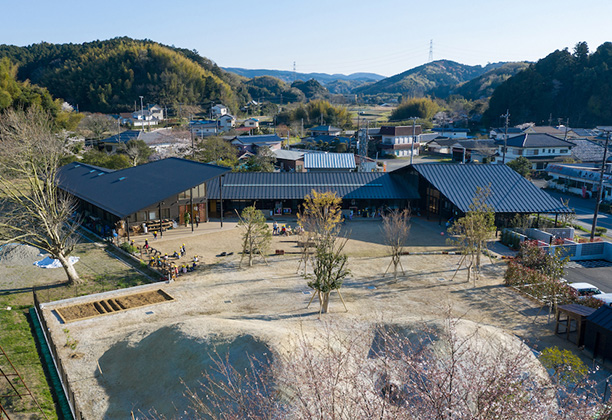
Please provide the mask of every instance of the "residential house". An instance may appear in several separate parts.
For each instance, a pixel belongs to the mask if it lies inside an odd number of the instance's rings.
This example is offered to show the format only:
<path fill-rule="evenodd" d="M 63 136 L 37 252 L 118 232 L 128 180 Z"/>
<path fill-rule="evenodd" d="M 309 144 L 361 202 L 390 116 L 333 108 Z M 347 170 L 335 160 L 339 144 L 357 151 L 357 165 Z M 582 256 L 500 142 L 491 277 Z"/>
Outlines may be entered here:
<path fill-rule="evenodd" d="M 419 155 L 420 144 L 419 137 L 422 133 L 422 129 L 420 125 L 413 126 L 382 126 L 379 131 L 380 143 L 378 144 L 378 148 L 381 152 L 382 155 L 394 155 L 400 157 L 414 155 Z"/>
<path fill-rule="evenodd" d="M 307 172 L 352 172 L 356 170 L 356 166 L 355 155 L 350 153 L 341 153 L 315 152 L 313 153 L 306 153 L 304 156 L 304 167 Z"/>
<path fill-rule="evenodd" d="M 276 167 L 278 167 L 281 172 L 305 172 L 304 165 L 304 158 L 305 152 L 301 151 L 288 150 L 284 149 L 277 149 L 272 151 L 276 158 Z"/>
<path fill-rule="evenodd" d="M 193 120 L 189 122 L 189 127 L 194 136 L 203 137 L 215 135 L 219 134 L 221 130 L 220 129 L 217 121 L 203 120 Z"/>
<path fill-rule="evenodd" d="M 160 121 L 164 120 L 164 109 L 160 106 L 156 104 L 152 105 L 147 105 L 147 110 L 151 115 L 154 119 L 155 118 Z"/>
<path fill-rule="evenodd" d="M 144 131 L 138 130 L 128 130 L 101 140 L 95 141 L 91 141 L 88 145 L 95 146 L 100 150 L 104 150 L 109 153 L 113 153 L 120 149 L 127 144 L 128 141 L 140 139 Z"/>
<path fill-rule="evenodd" d="M 564 138 L 565 134 L 565 127 L 559 128 L 551 126 L 537 126 L 533 125 L 524 129 L 522 133 L 529 134 L 547 134 L 553 136 L 559 137 L 560 138 Z"/>
<path fill-rule="evenodd" d="M 246 119 L 243 124 L 245 128 L 246 127 L 253 128 L 258 128 L 259 126 L 259 120 L 256 118 L 248 118 L 250 119 Z"/>
<path fill-rule="evenodd" d="M 229 109 L 223 105 L 221 104 L 215 104 L 211 109 L 211 118 L 213 119 L 217 119 L 227 114 L 229 114 Z"/>
<path fill-rule="evenodd" d="M 311 137 L 315 137 L 320 135 L 337 136 L 341 134 L 342 133 L 342 129 L 328 125 L 324 125 L 326 126 L 317 126 L 309 129 L 309 130 Z"/>
<path fill-rule="evenodd" d="M 230 114 L 226 114 L 218 118 L 217 122 L 218 122 L 219 129 L 222 131 L 229 131 L 235 127 L 236 123 L 236 118 Z"/>
<path fill-rule="evenodd" d="M 469 129 L 465 128 L 447 127 L 433 127 L 432 131 L 439 134 L 440 136 L 455 139 L 464 139 L 468 138 Z"/>
<path fill-rule="evenodd" d="M 234 136 L 230 143 L 237 147 L 241 152 L 246 151 L 253 153 L 257 153 L 257 149 L 261 147 L 268 147 L 272 151 L 281 149 L 283 140 L 277 134 L 272 134 L 268 135 L 258 135 L 248 136 L 250 135 Z"/>
<path fill-rule="evenodd" d="M 519 136 L 509 138 L 506 142 L 506 147 L 505 164 L 521 156 L 525 157 L 531 162 L 533 170 L 540 171 L 544 170 L 547 164 L 551 163 L 560 162 L 571 157 L 571 150 L 574 146 L 574 144 L 549 134 L 530 134 L 526 133 Z M 502 163 L 504 151 L 504 140 L 495 140 L 498 147 L 497 155 L 492 160 L 493 163 Z"/>
<path fill-rule="evenodd" d="M 426 147 L 429 152 L 452 156 L 453 160 L 465 163 L 472 162 L 489 162 L 495 154 L 497 150 L 495 140 L 489 139 L 466 139 L 460 140 L 444 138 L 437 138 L 426 143 Z"/>
<path fill-rule="evenodd" d="M 489 133 L 489 138 L 498 140 L 502 140 L 506 135 L 506 127 L 498 128 L 492 129 Z M 516 127 L 507 127 L 507 134 L 508 138 L 518 136 L 523 134 L 523 129 Z"/>
<path fill-rule="evenodd" d="M 602 162 L 605 148 L 603 145 L 594 141 L 585 139 L 572 139 L 569 140 L 575 145 L 571 151 L 572 158 L 579 162 L 588 163 Z M 612 157 L 612 150 L 608 149 L 608 157 Z"/>

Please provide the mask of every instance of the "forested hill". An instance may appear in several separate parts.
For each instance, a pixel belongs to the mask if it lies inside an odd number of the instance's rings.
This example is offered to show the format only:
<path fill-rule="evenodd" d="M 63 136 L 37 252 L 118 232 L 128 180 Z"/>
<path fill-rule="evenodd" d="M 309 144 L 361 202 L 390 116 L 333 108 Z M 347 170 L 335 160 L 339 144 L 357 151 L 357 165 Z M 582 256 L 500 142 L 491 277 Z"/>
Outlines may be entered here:
<path fill-rule="evenodd" d="M 234 110 L 248 99 L 248 93 L 237 76 L 225 72 L 209 60 L 200 56 L 197 52 L 169 47 L 147 40 L 141 41 L 128 38 L 117 38 L 109 40 L 78 44 L 57 44 L 41 43 L 23 47 L 0 45 L 0 59 L 6 57 L 19 66 L 18 80 L 26 80 L 48 89 L 53 96 L 61 98 L 78 107 L 82 111 L 113 112 L 133 110 L 135 101 L 143 95 L 145 102 L 171 106 L 178 103 L 209 105 L 212 100 L 222 102 Z"/>
<path fill-rule="evenodd" d="M 548 123 L 550 116 L 556 123 L 558 118 L 569 118 L 570 126 L 585 127 L 597 125 L 612 125 L 612 43 L 606 42 L 590 54 L 586 43 L 578 43 L 572 52 L 566 50 L 557 50 L 506 81 L 495 90 L 491 98 L 488 111 L 484 115 L 485 121 L 491 124 L 499 124 L 499 116 L 509 110 L 512 125 L 528 122 Z"/>
<path fill-rule="evenodd" d="M 357 88 L 353 92 L 359 94 L 379 94 L 381 93 L 400 94 L 408 96 L 423 96 L 427 94 L 432 94 L 445 96 L 451 87 L 470 80 L 486 72 L 502 65 L 502 63 L 490 64 L 484 67 L 480 66 L 471 66 L 462 64 L 447 60 L 438 60 L 422 65 L 372 84 Z"/>
<path fill-rule="evenodd" d="M 490 97 L 496 88 L 508 79 L 514 75 L 528 67 L 530 63 L 524 62 L 512 62 L 506 63 L 499 67 L 491 70 L 454 88 L 452 92 L 454 94 L 460 95 L 469 100 L 476 100 Z"/>

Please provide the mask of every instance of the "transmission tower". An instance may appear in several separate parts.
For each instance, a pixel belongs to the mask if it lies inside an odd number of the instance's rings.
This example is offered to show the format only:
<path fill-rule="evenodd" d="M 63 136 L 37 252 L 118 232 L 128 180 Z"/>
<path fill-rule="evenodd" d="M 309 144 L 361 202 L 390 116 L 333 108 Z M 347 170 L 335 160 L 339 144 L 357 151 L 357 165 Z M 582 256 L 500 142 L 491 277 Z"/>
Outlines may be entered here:
<path fill-rule="evenodd" d="M 433 61 L 433 39 L 431 39 L 430 42 L 429 50 L 429 54 L 428 61 L 431 62 Z"/>
<path fill-rule="evenodd" d="M 294 60 L 293 65 L 293 80 L 295 83 L 296 79 L 296 63 Z"/>

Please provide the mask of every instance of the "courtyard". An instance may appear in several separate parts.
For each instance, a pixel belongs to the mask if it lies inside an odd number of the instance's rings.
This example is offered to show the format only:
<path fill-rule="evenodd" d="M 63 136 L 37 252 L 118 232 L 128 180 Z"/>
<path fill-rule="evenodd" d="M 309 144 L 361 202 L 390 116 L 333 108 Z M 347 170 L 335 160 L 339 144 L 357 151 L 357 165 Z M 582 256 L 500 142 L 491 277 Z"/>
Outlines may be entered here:
<path fill-rule="evenodd" d="M 453 255 L 443 228 L 421 218 L 414 218 L 406 255 L 401 258 L 405 273 L 395 283 L 390 275 L 383 276 L 390 261 L 380 232 L 380 220 L 362 220 L 347 222 L 344 229 L 351 237 L 346 248 L 352 273 L 340 289 L 348 311 L 336 293 L 332 294 L 330 313 L 319 317 L 317 300 L 307 307 L 312 295 L 302 274 L 297 272 L 300 257 L 295 236 L 274 236 L 271 250 L 282 249 L 286 254 L 268 256 L 267 263 L 257 259 L 254 266 L 239 268 L 241 232 L 234 221 L 226 221 L 222 229 L 217 221 L 201 225 L 192 232 L 190 226 L 171 230 L 154 240 L 151 234 L 135 237 L 136 244 L 141 246 L 146 238 L 155 249 L 170 255 L 184 243 L 187 251 L 186 260 L 198 255 L 201 265 L 195 272 L 180 276 L 172 283 L 161 282 L 95 295 L 44 304 L 44 313 L 61 356 L 80 409 L 87 418 L 126 418 L 132 413 L 138 418 L 152 413 L 176 416 L 190 404 L 185 395 L 186 388 L 197 388 L 203 370 L 210 368 L 210 354 L 227 352 L 236 363 L 245 363 L 245 354 L 262 357 L 269 351 L 281 351 L 298 331 L 304 334 L 314 334 L 323 323 L 332 320 L 336 325 L 373 324 L 406 324 L 444 318 L 446 313 L 520 337 L 536 350 L 555 345 L 577 350 L 553 334 L 553 325 L 548 323 L 546 311 L 503 285 L 504 260 L 483 258 L 482 276 L 476 283 L 466 281 L 465 269 L 460 269 L 454 278 L 461 256 Z M 164 302 L 63 324 L 56 312 L 63 307 L 104 299 L 118 299 L 127 294 L 159 290 L 173 298 Z M 278 222 L 295 226 L 295 220 L 287 219 Z M 70 340 L 77 341 L 75 346 L 62 345 Z"/>

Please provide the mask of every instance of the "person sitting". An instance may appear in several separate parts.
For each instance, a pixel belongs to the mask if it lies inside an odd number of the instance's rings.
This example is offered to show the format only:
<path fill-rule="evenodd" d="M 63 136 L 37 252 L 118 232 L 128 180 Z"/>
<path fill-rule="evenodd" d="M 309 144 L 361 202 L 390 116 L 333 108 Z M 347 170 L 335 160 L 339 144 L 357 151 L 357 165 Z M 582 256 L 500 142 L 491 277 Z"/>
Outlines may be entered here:
<path fill-rule="evenodd" d="M 178 258 L 180 258 L 180 254 L 176 251 L 175 251 L 172 256 L 174 258 L 180 259 Z"/>
<path fill-rule="evenodd" d="M 193 258 L 193 262 L 196 263 L 198 262 L 198 257 L 196 254 Z"/>
<path fill-rule="evenodd" d="M 286 235 L 287 231 L 286 230 L 286 226 L 283 224 L 281 228 L 280 235 L 283 236 L 281 235 Z"/>

